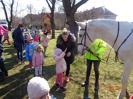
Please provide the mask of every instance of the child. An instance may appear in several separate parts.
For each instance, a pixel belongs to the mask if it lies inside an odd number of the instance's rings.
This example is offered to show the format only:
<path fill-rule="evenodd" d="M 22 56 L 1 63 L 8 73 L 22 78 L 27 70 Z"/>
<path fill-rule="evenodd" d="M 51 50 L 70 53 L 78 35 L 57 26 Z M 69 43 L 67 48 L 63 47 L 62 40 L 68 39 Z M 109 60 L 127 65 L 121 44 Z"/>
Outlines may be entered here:
<path fill-rule="evenodd" d="M 29 62 L 29 67 L 31 72 L 32 66 L 32 59 L 34 50 L 33 39 L 31 36 L 28 36 L 27 39 L 26 52 L 26 58 Z"/>
<path fill-rule="evenodd" d="M 34 37 L 34 41 L 37 42 L 39 42 L 39 35 L 36 33 Z"/>
<path fill-rule="evenodd" d="M 44 35 L 42 41 L 44 49 L 44 56 L 46 56 L 45 53 L 46 55 L 46 50 L 48 46 L 48 44 L 50 40 L 47 36 L 47 32 L 44 32 Z"/>
<path fill-rule="evenodd" d="M 8 30 L 2 27 L 4 26 L 0 25 L 0 44 L 3 44 L 2 39 L 2 34 L 3 36 L 2 29 L 4 32 L 8 32 Z"/>
<path fill-rule="evenodd" d="M 49 94 L 50 90 L 49 84 L 48 83 L 44 78 L 38 77 L 32 77 L 34 78 L 30 79 L 29 83 L 28 81 L 27 90 L 29 99 L 51 99 Z"/>
<path fill-rule="evenodd" d="M 42 76 L 42 67 L 44 63 L 44 59 L 41 49 L 40 45 L 36 45 L 35 48 L 36 50 L 33 55 L 33 60 L 32 61 L 33 65 L 35 68 L 35 76 Z M 39 73 L 38 74 L 38 72 L 39 72 Z"/>
<path fill-rule="evenodd" d="M 66 91 L 66 89 L 63 85 L 63 81 L 62 80 L 63 76 L 63 72 L 67 71 L 66 70 L 66 63 L 64 59 L 65 53 L 67 49 L 66 49 L 63 53 L 61 49 L 55 47 L 54 49 L 55 49 L 54 55 L 53 58 L 55 59 L 56 63 L 56 81 L 55 86 L 58 86 L 56 87 L 60 86 L 60 88 L 62 91 Z"/>
<path fill-rule="evenodd" d="M 4 34 L 4 37 L 3 44 L 7 39 L 8 45 L 12 45 L 11 44 L 9 40 L 8 31 L 6 32 L 4 32 L 3 36 Z M 8 28 L 6 26 L 2 26 L 6 29 Z"/>

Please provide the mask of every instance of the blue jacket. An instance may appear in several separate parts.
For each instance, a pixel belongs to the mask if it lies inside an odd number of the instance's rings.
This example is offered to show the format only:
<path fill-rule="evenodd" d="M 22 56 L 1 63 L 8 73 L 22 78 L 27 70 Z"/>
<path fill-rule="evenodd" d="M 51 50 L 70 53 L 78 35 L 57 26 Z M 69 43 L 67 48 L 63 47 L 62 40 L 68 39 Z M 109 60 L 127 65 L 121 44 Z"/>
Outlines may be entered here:
<path fill-rule="evenodd" d="M 27 44 L 26 47 L 26 59 L 28 60 L 32 60 L 32 57 L 35 49 L 33 45 L 34 44 Z"/>
<path fill-rule="evenodd" d="M 23 44 L 24 42 L 23 33 L 22 35 L 22 30 L 20 28 L 16 28 L 13 32 L 13 38 L 15 43 L 19 43 Z"/>

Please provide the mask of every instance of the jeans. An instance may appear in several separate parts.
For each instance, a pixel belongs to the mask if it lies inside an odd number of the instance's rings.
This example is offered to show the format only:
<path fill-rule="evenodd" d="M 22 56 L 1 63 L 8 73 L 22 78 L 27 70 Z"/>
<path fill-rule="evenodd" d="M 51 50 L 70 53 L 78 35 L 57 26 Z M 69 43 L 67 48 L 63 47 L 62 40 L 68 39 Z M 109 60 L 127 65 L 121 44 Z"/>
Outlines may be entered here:
<path fill-rule="evenodd" d="M 18 60 L 22 62 L 23 60 L 23 44 L 19 43 L 16 43 L 17 55 Z"/>

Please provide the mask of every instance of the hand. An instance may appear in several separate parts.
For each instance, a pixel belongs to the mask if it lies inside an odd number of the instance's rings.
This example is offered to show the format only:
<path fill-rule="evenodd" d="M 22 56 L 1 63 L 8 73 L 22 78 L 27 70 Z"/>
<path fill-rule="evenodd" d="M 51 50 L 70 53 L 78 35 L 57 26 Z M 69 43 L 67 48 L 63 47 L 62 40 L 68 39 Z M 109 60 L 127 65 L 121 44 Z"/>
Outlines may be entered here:
<path fill-rule="evenodd" d="M 65 53 L 67 51 L 67 47 L 64 51 Z"/>
<path fill-rule="evenodd" d="M 97 57 L 99 55 L 97 54 L 93 54 L 93 56 Z"/>
<path fill-rule="evenodd" d="M 68 52 L 66 56 L 69 57 L 71 56 L 71 52 Z"/>

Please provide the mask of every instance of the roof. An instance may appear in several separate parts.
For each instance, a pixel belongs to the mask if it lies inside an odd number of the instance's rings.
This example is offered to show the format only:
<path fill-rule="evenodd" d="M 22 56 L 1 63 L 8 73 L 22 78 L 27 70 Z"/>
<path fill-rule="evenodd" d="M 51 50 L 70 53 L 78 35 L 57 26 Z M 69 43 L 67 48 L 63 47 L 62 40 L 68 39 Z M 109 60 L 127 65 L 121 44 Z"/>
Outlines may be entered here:
<path fill-rule="evenodd" d="M 91 9 L 92 11 L 97 13 L 101 15 L 112 15 L 117 16 L 117 15 L 109 10 L 103 6 L 101 7 Z"/>
<path fill-rule="evenodd" d="M 50 13 L 45 13 L 43 17 L 44 18 L 50 18 L 50 16 L 51 18 Z"/>

